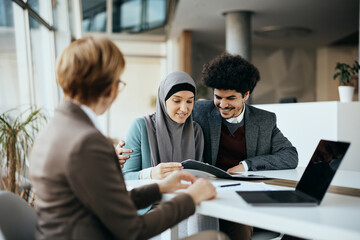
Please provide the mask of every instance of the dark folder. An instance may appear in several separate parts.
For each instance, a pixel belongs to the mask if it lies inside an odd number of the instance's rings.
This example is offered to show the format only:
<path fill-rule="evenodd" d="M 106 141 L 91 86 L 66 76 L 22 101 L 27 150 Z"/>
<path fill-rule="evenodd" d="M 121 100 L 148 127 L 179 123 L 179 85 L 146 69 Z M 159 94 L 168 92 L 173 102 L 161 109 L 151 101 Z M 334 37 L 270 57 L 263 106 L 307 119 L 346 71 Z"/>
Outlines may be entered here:
<path fill-rule="evenodd" d="M 188 159 L 189 160 L 185 160 L 181 163 L 185 170 L 186 169 L 192 169 L 201 171 L 209 173 L 215 176 L 215 177 L 227 179 L 242 180 L 256 180 L 271 179 L 269 178 L 261 175 L 249 174 L 230 174 L 221 169 L 216 167 L 217 166 L 210 165 L 199 161 Z"/>

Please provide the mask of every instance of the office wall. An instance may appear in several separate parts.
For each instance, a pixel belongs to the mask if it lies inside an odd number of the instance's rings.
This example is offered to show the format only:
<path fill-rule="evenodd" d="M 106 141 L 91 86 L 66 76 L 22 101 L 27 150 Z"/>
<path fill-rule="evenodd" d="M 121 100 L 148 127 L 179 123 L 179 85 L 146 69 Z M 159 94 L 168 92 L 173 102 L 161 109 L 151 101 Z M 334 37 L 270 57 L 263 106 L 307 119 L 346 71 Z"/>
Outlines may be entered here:
<path fill-rule="evenodd" d="M 276 113 L 277 119 L 277 125 L 282 132 L 292 143 L 297 149 L 299 156 L 299 167 L 306 167 L 320 139 L 338 141 L 344 141 L 352 143 L 339 169 L 345 170 L 360 171 L 360 163 L 359 159 L 360 153 L 360 120 L 360 102 L 342 103 L 335 101 L 329 102 L 318 102 L 287 104 L 269 104 L 255 105 L 257 107 Z"/>
<path fill-rule="evenodd" d="M 339 101 L 338 88 L 339 83 L 338 80 L 333 80 L 334 69 L 337 62 L 347 63 L 352 66 L 354 60 L 358 59 L 358 47 L 354 46 L 343 46 L 341 47 L 326 47 L 317 49 L 317 54 L 316 63 L 317 67 L 316 76 L 316 101 Z M 358 96 L 357 91 L 355 91 L 354 100 L 358 100 Z"/>
<path fill-rule="evenodd" d="M 127 84 L 123 91 L 120 92 L 116 100 L 109 111 L 108 130 L 108 136 L 119 140 L 123 138 L 129 126 L 134 119 L 151 113 L 155 111 L 155 102 L 157 94 L 157 89 L 162 76 L 160 67 L 161 65 L 160 59 L 156 58 L 134 57 L 126 57 L 126 68 L 122 78 Z"/>
<path fill-rule="evenodd" d="M 299 102 L 310 102 L 315 101 L 315 81 L 316 65 L 315 67 L 316 54 L 315 49 L 294 48 L 290 49 L 272 48 L 261 48 L 254 48 L 253 51 L 252 61 L 255 66 L 257 66 L 260 72 L 261 78 L 253 93 L 252 104 L 277 103 L 284 98 L 295 98 Z"/>
<path fill-rule="evenodd" d="M 273 103 L 278 103 L 283 98 L 295 97 L 298 102 L 310 102 L 315 101 L 316 63 L 316 49 L 310 49 L 298 48 L 288 49 L 260 47 L 254 47 L 252 51 L 252 63 L 260 70 L 261 79 L 252 95 L 252 103 L 256 104 Z M 201 71 L 203 64 L 209 61 L 224 51 L 221 46 L 213 46 L 202 44 L 193 43 L 192 70 L 192 75 L 197 83 L 201 83 Z M 200 96 L 204 98 L 213 98 L 211 89 L 206 92 Z"/>
<path fill-rule="evenodd" d="M 167 69 L 166 54 L 167 50 L 165 42 L 146 42 L 136 41 L 132 42 L 126 41 L 120 41 L 114 40 L 124 54 L 126 62 L 125 70 L 121 78 L 127 84 L 123 91 L 121 91 L 109 111 L 101 117 L 101 123 L 104 133 L 109 136 L 118 140 L 122 139 L 131 123 L 134 119 L 151 113 L 155 111 L 155 103 L 157 95 L 157 90 L 160 82 L 166 74 Z"/>
<path fill-rule="evenodd" d="M 192 68 L 192 74 L 191 74 L 194 80 L 198 86 L 198 98 L 212 99 L 212 90 L 207 88 L 202 84 L 201 79 L 201 71 L 202 69 L 204 64 L 210 61 L 217 56 L 223 52 L 223 46 L 216 46 L 203 44 L 199 44 L 193 41 L 192 46 L 192 65 L 191 70 Z"/>

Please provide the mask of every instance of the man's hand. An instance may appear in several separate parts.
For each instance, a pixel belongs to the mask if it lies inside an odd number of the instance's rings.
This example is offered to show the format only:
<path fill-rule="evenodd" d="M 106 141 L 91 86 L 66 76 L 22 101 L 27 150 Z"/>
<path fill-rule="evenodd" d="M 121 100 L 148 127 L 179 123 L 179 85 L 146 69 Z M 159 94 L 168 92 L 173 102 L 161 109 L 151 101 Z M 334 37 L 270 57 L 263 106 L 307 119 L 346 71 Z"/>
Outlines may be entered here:
<path fill-rule="evenodd" d="M 158 183 L 160 192 L 163 193 L 171 193 L 179 189 L 184 189 L 188 188 L 191 184 L 182 183 L 181 180 L 193 183 L 196 181 L 196 178 L 191 174 L 187 172 L 181 171 L 173 171 L 171 174 L 164 179 L 159 182 Z"/>
<path fill-rule="evenodd" d="M 201 178 L 200 178 L 196 180 L 196 182 L 191 185 L 186 191 L 192 198 L 195 204 L 196 205 L 205 200 L 210 200 L 215 198 L 217 194 L 216 189 L 210 182 L 205 179 Z"/>
<path fill-rule="evenodd" d="M 172 172 L 180 170 L 183 168 L 182 164 L 178 162 L 168 162 L 166 163 L 161 163 L 156 166 L 157 167 L 152 167 L 151 172 L 151 178 L 154 179 L 163 179 L 172 173 Z"/>
<path fill-rule="evenodd" d="M 227 172 L 231 174 L 231 173 L 240 172 L 244 172 L 245 170 L 244 166 L 242 165 L 244 164 L 240 164 L 236 166 L 228 169 Z"/>
<path fill-rule="evenodd" d="M 118 144 L 115 149 L 117 156 L 118 157 L 121 168 L 123 168 L 123 166 L 126 161 L 130 156 L 128 155 L 121 155 L 124 153 L 132 153 L 132 151 L 131 149 L 127 149 L 123 148 L 125 144 L 125 141 L 123 140 L 121 140 Z"/>

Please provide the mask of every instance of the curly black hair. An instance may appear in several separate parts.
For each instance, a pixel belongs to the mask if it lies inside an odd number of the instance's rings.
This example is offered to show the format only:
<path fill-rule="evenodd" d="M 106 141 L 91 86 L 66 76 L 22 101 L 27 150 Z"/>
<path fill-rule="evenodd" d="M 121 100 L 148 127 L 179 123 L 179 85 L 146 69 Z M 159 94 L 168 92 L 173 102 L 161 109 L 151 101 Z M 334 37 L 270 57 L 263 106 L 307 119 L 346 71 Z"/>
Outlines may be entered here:
<path fill-rule="evenodd" d="M 250 91 L 250 95 L 260 79 L 260 75 L 258 69 L 252 64 L 243 58 L 239 55 L 233 55 L 225 52 L 203 66 L 202 73 L 202 80 L 206 86 L 213 88 L 224 90 L 235 90 L 240 93 L 244 96 L 247 91 Z"/>

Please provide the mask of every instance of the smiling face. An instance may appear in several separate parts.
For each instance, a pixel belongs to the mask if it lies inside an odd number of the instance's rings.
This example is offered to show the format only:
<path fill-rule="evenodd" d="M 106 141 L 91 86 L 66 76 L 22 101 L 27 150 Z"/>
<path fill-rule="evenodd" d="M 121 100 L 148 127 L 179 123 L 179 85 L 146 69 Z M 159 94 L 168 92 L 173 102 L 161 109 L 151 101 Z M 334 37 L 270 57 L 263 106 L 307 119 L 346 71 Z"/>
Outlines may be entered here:
<path fill-rule="evenodd" d="M 166 100 L 166 110 L 171 119 L 176 122 L 182 124 L 180 123 L 185 123 L 186 119 L 189 117 L 193 109 L 194 103 L 194 93 L 190 91 L 184 90 L 185 91 L 180 91 L 173 94 L 170 98 Z"/>
<path fill-rule="evenodd" d="M 244 102 L 248 99 L 249 95 L 249 91 L 245 93 L 244 97 L 243 98 L 242 94 L 234 90 L 222 90 L 214 88 L 214 103 L 217 108 L 221 114 L 222 118 L 226 119 L 238 117 L 242 112 L 244 106 Z"/>

